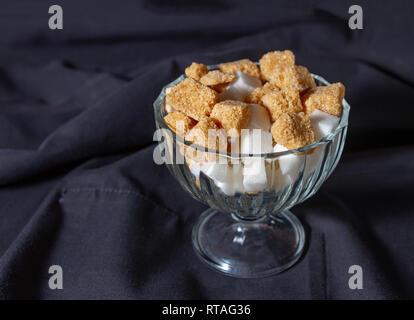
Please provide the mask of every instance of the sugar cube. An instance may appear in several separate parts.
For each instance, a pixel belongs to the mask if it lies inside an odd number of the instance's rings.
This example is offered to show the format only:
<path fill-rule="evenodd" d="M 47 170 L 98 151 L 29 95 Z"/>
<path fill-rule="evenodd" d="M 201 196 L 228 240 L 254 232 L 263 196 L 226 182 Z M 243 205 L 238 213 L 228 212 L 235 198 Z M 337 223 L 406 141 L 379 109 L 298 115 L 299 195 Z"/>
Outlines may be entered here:
<path fill-rule="evenodd" d="M 273 122 L 277 120 L 283 113 L 290 112 L 299 112 L 303 111 L 303 107 L 301 103 L 299 91 L 294 88 L 286 88 L 276 91 L 272 91 L 266 94 L 262 98 L 262 103 L 267 109 L 270 115 Z"/>
<path fill-rule="evenodd" d="M 227 138 L 226 133 L 223 129 L 219 129 L 213 119 L 207 117 L 202 119 L 185 135 L 185 139 L 190 142 L 196 145 L 210 149 L 214 150 L 218 150 L 221 152 L 227 152 Z M 198 150 L 195 148 L 186 146 L 185 156 L 201 162 L 208 158 L 207 162 L 208 161 L 216 161 L 216 154 L 211 153 Z"/>
<path fill-rule="evenodd" d="M 212 70 L 214 71 L 209 71 L 208 73 L 201 77 L 199 81 L 203 84 L 207 86 L 216 86 L 222 84 L 226 84 L 232 82 L 237 77 L 233 74 L 227 73 L 225 73 L 219 70 Z"/>
<path fill-rule="evenodd" d="M 287 112 L 280 115 L 272 126 L 271 130 L 274 140 L 278 143 L 289 149 L 299 148 L 312 143 L 315 142 L 315 137 L 310 121 L 309 116 L 302 112 L 298 113 L 291 112 Z"/>
<path fill-rule="evenodd" d="M 190 117 L 198 121 L 210 114 L 213 107 L 216 103 L 218 99 L 218 93 L 212 89 L 202 84 L 191 78 L 187 78 L 172 88 L 166 96 L 166 103 Z"/>
<path fill-rule="evenodd" d="M 236 74 L 237 70 L 238 71 L 256 78 L 260 78 L 260 72 L 258 67 L 255 63 L 248 59 L 243 59 L 235 61 L 226 63 L 221 63 L 219 66 L 220 70 L 227 73 L 231 73 Z"/>
<path fill-rule="evenodd" d="M 250 158 L 246 158 L 244 163 L 243 176 L 243 184 L 245 191 L 254 192 L 262 191 L 266 188 L 267 184 L 267 177 L 265 164 L 265 160 L 260 157 L 252 157 Z"/>
<path fill-rule="evenodd" d="M 239 71 L 236 72 L 237 79 L 229 84 L 224 91 L 220 92 L 219 99 L 220 101 L 227 100 L 234 100 L 245 101 L 249 94 L 262 85 L 260 80 L 257 78 L 244 73 Z"/>
<path fill-rule="evenodd" d="M 267 178 L 265 162 L 264 158 L 260 157 L 251 157 L 247 158 L 244 158 L 243 179 L 243 183 L 245 191 L 261 191 L 265 189 L 267 185 Z M 259 129 L 253 129 L 249 130 L 243 130 L 241 137 L 241 152 L 244 154 L 259 154 L 272 152 L 272 137 L 270 133 Z"/>
<path fill-rule="evenodd" d="M 303 167 L 303 157 L 302 155 L 292 154 L 289 154 L 278 157 L 279 164 L 279 168 L 282 174 L 285 175 L 291 175 L 289 176 L 295 177 L 298 173 Z M 280 144 L 276 144 L 273 150 L 275 152 L 283 152 L 288 150 L 287 148 Z"/>
<path fill-rule="evenodd" d="M 342 107 L 342 100 L 344 97 L 345 92 L 345 88 L 342 83 L 338 82 L 327 86 L 323 86 L 317 87 L 312 89 L 308 92 L 302 97 L 302 102 L 305 108 L 306 113 L 310 114 L 316 109 L 330 114 L 338 117 L 341 115 Z"/>
<path fill-rule="evenodd" d="M 243 180 L 242 167 L 239 163 L 238 165 L 234 165 L 229 168 L 229 172 L 228 179 L 229 180 L 221 182 L 219 181 L 215 181 L 215 183 L 223 192 L 224 193 L 229 196 L 233 196 L 236 193 L 243 193 L 244 191 Z"/>
<path fill-rule="evenodd" d="M 262 78 L 266 81 L 270 81 L 272 75 L 275 69 L 276 68 L 292 66 L 295 64 L 295 57 L 292 51 L 288 50 L 283 51 L 277 51 L 269 52 L 262 56 L 263 57 L 259 60 L 260 64 L 260 69 Z"/>
<path fill-rule="evenodd" d="M 270 131 L 271 125 L 271 124 L 268 111 L 262 106 L 258 104 L 249 104 L 250 110 L 251 110 L 250 115 L 250 119 L 247 126 L 248 129 L 260 129 L 266 131 Z"/>
<path fill-rule="evenodd" d="M 236 137 L 240 135 L 241 129 L 246 128 L 249 122 L 250 118 L 251 111 L 249 105 L 245 103 L 239 101 L 231 100 L 226 100 L 216 104 L 213 108 L 211 114 L 211 118 L 221 125 L 227 132 L 228 136 L 232 137 Z"/>
<path fill-rule="evenodd" d="M 262 97 L 268 93 L 272 92 L 273 91 L 279 91 L 279 88 L 275 85 L 269 82 L 267 82 L 262 86 L 257 88 L 248 95 L 246 99 L 246 102 L 254 104 L 262 104 Z"/>
<path fill-rule="evenodd" d="M 175 132 L 179 135 L 182 136 L 186 134 L 196 123 L 196 121 L 195 120 L 180 112 L 171 112 L 164 117 L 164 119 L 167 125 Z"/>
<path fill-rule="evenodd" d="M 270 78 L 270 82 L 279 87 L 280 88 L 287 88 L 289 87 L 294 88 L 300 92 L 303 92 L 311 88 L 315 88 L 315 82 L 307 68 L 303 66 L 289 66 L 287 67 L 281 67 L 275 68 Z"/>
<path fill-rule="evenodd" d="M 311 122 L 312 127 L 314 131 L 317 140 L 321 139 L 326 136 L 334 130 L 337 126 L 339 122 L 339 117 L 331 115 L 331 114 L 315 109 L 309 117 Z"/>
<path fill-rule="evenodd" d="M 246 154 L 259 154 L 272 152 L 272 134 L 266 131 L 258 129 L 252 129 L 248 130 L 242 130 L 241 137 L 241 153 Z"/>
<path fill-rule="evenodd" d="M 190 66 L 185 69 L 185 73 L 187 77 L 190 77 L 196 80 L 200 80 L 201 77 L 208 73 L 208 69 L 206 65 L 193 62 Z"/>

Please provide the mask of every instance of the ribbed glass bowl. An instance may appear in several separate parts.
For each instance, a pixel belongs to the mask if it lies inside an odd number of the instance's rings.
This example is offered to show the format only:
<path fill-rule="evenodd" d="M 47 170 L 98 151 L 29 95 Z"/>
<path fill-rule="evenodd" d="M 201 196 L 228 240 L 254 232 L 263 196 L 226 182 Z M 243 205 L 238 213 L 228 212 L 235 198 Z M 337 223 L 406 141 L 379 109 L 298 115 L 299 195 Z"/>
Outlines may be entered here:
<path fill-rule="evenodd" d="M 338 126 L 327 136 L 310 145 L 297 149 L 281 152 L 261 154 L 242 154 L 220 153 L 214 150 L 208 150 L 192 145 L 174 133 L 166 124 L 163 117 L 167 114 L 165 107 L 165 94 L 166 88 L 176 85 L 184 79 L 184 74 L 164 87 L 154 103 L 154 114 L 159 140 L 165 163 L 172 174 L 186 191 L 194 198 L 211 207 L 199 217 L 193 231 L 193 246 L 202 260 L 215 269 L 232 276 L 246 278 L 267 276 L 278 273 L 292 266 L 302 254 L 305 240 L 305 233 L 302 225 L 289 209 L 315 194 L 337 165 L 342 152 L 346 135 L 350 105 L 343 99 L 343 107 Z M 191 160 L 182 155 L 185 148 L 194 148 L 211 156 L 219 157 L 226 169 L 241 170 L 248 161 L 263 161 L 266 168 L 267 186 L 261 190 L 241 193 L 232 191 L 224 193 L 217 183 L 201 171 L 198 177 L 192 173 L 188 164 Z M 327 81 L 320 76 L 312 74 L 318 86 L 329 85 Z M 209 69 L 216 69 L 218 66 L 210 66 Z"/>

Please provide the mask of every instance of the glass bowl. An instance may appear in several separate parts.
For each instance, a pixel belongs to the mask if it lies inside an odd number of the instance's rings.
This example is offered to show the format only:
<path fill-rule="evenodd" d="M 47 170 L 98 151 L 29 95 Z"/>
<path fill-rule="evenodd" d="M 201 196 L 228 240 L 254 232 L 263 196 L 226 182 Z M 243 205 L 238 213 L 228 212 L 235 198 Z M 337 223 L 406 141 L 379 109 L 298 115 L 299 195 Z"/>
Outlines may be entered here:
<path fill-rule="evenodd" d="M 193 229 L 192 239 L 196 254 L 209 266 L 228 275 L 243 278 L 264 277 L 282 272 L 297 262 L 303 252 L 305 241 L 305 233 L 302 224 L 289 209 L 314 195 L 336 167 L 342 152 L 346 135 L 350 108 L 349 104 L 343 99 L 342 103 L 343 107 L 338 126 L 328 135 L 312 144 L 301 148 L 286 151 L 260 154 L 240 154 L 224 153 L 193 145 L 174 133 L 166 124 L 163 117 L 167 114 L 165 102 L 166 88 L 174 86 L 184 79 L 184 74 L 164 87 L 154 103 L 154 114 L 157 130 L 155 136 L 159 142 L 158 153 L 162 160 L 157 163 L 165 163 L 171 173 L 192 197 L 211 207 L 202 213 Z M 194 162 L 189 159 L 185 151 L 191 149 L 219 159 L 222 169 L 235 173 L 253 160 L 266 166 L 266 185 L 258 190 L 239 193 L 236 180 L 233 184 L 222 185 L 220 181 L 212 179 L 202 171 L 190 170 Z M 312 74 L 318 86 L 329 85 L 327 81 L 320 76 Z M 218 66 L 210 66 L 209 69 L 216 69 Z"/>

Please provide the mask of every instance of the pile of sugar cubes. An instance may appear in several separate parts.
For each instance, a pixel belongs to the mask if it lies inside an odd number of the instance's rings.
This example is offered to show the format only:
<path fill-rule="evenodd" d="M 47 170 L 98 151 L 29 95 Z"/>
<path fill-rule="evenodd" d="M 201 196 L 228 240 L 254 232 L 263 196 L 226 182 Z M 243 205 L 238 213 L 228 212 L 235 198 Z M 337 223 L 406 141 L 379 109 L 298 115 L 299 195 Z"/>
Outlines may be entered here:
<path fill-rule="evenodd" d="M 166 124 L 177 134 L 194 145 L 235 155 L 229 158 L 214 152 L 205 152 L 187 145 L 181 149 L 186 159 L 186 163 L 199 183 L 200 174 L 207 175 L 224 194 L 231 196 L 237 193 L 254 193 L 269 189 L 281 189 L 294 182 L 302 169 L 307 178 L 323 159 L 324 145 L 310 151 L 307 155 L 306 168 L 303 168 L 303 158 L 300 153 L 287 155 L 271 160 L 255 155 L 296 149 L 313 143 L 329 134 L 338 125 L 345 91 L 344 84 L 338 83 L 317 87 L 307 67 L 295 65 L 295 56 L 290 50 L 267 52 L 259 61 L 259 66 L 248 59 L 219 64 L 219 70 L 208 70 L 207 66 L 195 62 L 185 69 L 186 78 L 177 85 L 167 89 L 165 103 L 166 114 L 164 118 Z M 250 156 L 236 157 L 241 154 Z"/>

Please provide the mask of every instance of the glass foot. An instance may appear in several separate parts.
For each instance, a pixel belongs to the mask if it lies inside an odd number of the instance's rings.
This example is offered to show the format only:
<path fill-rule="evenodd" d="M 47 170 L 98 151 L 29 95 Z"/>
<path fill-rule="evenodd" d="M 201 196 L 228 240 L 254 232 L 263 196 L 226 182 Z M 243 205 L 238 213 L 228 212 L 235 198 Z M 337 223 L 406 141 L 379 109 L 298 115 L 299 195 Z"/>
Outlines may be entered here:
<path fill-rule="evenodd" d="M 237 218 L 234 214 L 223 213 L 210 208 L 201 215 L 193 229 L 192 239 L 195 250 L 201 259 L 210 266 L 219 271 L 231 276 L 242 278 L 251 278 L 269 276 L 282 272 L 293 265 L 300 257 L 304 249 L 305 235 L 303 227 L 299 220 L 289 211 L 283 211 L 275 215 L 268 215 L 253 221 L 248 221 Z"/>

